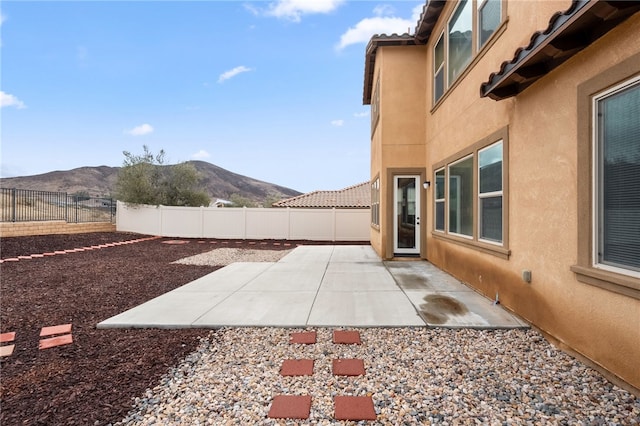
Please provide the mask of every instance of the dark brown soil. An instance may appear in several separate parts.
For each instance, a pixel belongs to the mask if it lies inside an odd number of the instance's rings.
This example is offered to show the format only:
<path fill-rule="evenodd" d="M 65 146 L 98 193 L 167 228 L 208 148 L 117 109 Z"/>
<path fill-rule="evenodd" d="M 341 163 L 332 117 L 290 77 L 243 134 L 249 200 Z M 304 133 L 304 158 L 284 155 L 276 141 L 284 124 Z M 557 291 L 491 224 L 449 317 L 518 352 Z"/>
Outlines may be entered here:
<path fill-rule="evenodd" d="M 249 241 L 191 240 L 186 244 L 163 244 L 166 238 L 88 251 L 50 256 L 0 264 L 1 333 L 16 332 L 14 355 L 0 359 L 0 394 L 1 400 L 0 425 L 101 425 L 120 420 L 131 409 L 133 397 L 141 396 L 146 388 L 155 386 L 161 376 L 197 347 L 200 338 L 211 334 L 214 340 L 216 331 L 200 329 L 167 330 L 153 329 L 96 329 L 97 323 L 214 271 L 218 267 L 209 267 L 171 264 L 176 260 L 224 246 L 257 249 L 289 249 L 302 242 L 269 241 L 264 245 Z M 95 233 L 85 234 L 3 238 L 0 243 L 0 255 L 3 259 L 140 238 L 145 236 L 123 233 Z M 38 349 L 41 327 L 72 323 L 73 344 L 44 350 Z"/>

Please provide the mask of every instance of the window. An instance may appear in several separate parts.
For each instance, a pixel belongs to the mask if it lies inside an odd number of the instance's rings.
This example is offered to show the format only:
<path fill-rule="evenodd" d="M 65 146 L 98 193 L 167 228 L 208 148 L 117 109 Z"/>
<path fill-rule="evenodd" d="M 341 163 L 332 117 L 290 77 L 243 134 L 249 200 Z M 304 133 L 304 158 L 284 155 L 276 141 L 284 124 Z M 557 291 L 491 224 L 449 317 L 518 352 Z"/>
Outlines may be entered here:
<path fill-rule="evenodd" d="M 604 269 L 640 276 L 640 76 L 595 96 L 593 101 L 594 125 L 593 145 L 594 161 L 594 184 L 593 188 L 594 206 L 594 265 Z"/>
<path fill-rule="evenodd" d="M 489 40 L 499 29 L 504 21 L 503 4 L 506 0 L 460 0 L 451 14 L 444 29 L 433 47 L 433 103 L 435 104 L 443 97 L 445 93 L 468 67 L 475 55 L 486 45 Z"/>
<path fill-rule="evenodd" d="M 508 181 L 508 126 L 483 139 L 466 149 L 441 162 L 434 165 L 434 214 L 433 237 L 459 243 L 507 259 L 510 254 L 508 247 L 508 199 L 507 195 Z"/>
<path fill-rule="evenodd" d="M 479 237 L 480 239 L 498 243 L 502 242 L 502 199 L 503 195 L 502 188 L 502 140 L 478 152 L 479 161 L 478 170 L 479 191 L 478 195 L 479 203 L 478 209 L 479 223 Z"/>
<path fill-rule="evenodd" d="M 439 39 L 434 48 L 434 103 L 437 102 L 444 93 L 445 86 L 444 75 L 444 64 L 445 60 L 444 49 L 444 35 L 441 35 Z"/>
<path fill-rule="evenodd" d="M 376 178 L 371 185 L 371 221 L 372 225 L 376 226 L 380 226 L 380 179 Z"/>
<path fill-rule="evenodd" d="M 493 34 L 500 24 L 502 19 L 501 14 L 501 0 L 485 0 L 483 1 L 479 0 L 478 3 L 478 13 L 477 11 L 479 32 L 478 37 L 478 49 L 482 48 L 488 40 Z"/>
<path fill-rule="evenodd" d="M 462 71 L 470 61 L 472 54 L 472 2 L 469 0 L 461 0 L 449 23 L 448 30 L 448 81 L 452 82 L 459 76 Z"/>
<path fill-rule="evenodd" d="M 435 172 L 435 187 L 434 191 L 435 195 L 435 230 L 440 231 L 445 231 L 445 169 L 441 169 Z"/>
<path fill-rule="evenodd" d="M 371 133 L 373 134 L 379 119 L 380 97 L 380 77 L 378 76 L 375 86 L 372 98 L 371 107 Z"/>
<path fill-rule="evenodd" d="M 640 211 L 639 193 L 640 183 L 640 144 L 639 121 L 640 101 L 638 92 L 640 83 L 640 53 L 636 53 L 578 85 L 577 90 L 578 123 L 577 134 L 577 209 L 579 213 L 577 219 L 577 263 L 570 267 L 580 282 L 640 300 L 640 272 L 638 268 L 640 233 L 639 217 Z"/>
<path fill-rule="evenodd" d="M 469 156 L 448 166 L 449 180 L 449 225 L 448 229 L 450 233 L 464 235 L 469 237 L 473 236 L 473 156 Z"/>

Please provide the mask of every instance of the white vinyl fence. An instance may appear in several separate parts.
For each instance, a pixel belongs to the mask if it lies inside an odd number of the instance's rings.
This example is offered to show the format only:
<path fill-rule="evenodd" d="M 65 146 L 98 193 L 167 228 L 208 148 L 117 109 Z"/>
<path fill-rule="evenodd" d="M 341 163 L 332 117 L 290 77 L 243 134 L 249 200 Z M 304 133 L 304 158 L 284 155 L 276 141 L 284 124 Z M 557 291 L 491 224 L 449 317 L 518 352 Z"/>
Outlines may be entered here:
<path fill-rule="evenodd" d="M 236 208 L 180 207 L 133 205 L 117 202 L 116 227 L 118 231 L 131 232 L 169 237 L 190 238 L 259 239 L 312 240 L 321 241 L 370 241 L 370 209 L 312 209 L 280 208 Z"/>

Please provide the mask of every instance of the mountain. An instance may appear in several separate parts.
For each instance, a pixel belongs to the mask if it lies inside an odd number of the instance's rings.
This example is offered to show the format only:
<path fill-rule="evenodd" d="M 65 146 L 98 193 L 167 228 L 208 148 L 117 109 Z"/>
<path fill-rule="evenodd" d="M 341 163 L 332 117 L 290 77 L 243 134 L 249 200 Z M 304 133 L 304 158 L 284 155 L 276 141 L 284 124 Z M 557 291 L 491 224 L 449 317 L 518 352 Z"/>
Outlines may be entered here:
<path fill-rule="evenodd" d="M 0 187 L 5 188 L 12 188 L 73 193 L 84 192 L 97 197 L 109 196 L 114 192 L 120 167 L 97 166 L 99 167 L 82 167 L 66 171 L 55 171 L 38 175 L 7 178 L 0 178 Z M 282 199 L 296 196 L 302 194 L 295 190 L 234 173 L 207 162 L 201 161 L 190 161 L 202 176 L 201 185 L 208 193 L 214 202 L 218 198 L 228 200 L 232 194 L 237 194 L 252 201 L 261 202 L 268 198 Z"/>

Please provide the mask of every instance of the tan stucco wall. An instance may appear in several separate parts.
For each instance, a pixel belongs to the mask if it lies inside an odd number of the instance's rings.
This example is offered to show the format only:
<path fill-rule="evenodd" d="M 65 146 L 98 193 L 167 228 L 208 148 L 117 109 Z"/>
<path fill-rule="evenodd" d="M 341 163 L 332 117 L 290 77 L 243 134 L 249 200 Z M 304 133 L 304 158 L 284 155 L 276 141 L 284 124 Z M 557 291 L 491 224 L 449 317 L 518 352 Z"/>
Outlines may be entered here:
<path fill-rule="evenodd" d="M 429 191 L 427 226 L 428 259 L 493 299 L 498 291 L 501 303 L 556 339 L 562 345 L 584 356 L 636 388 L 640 388 L 640 370 L 636 367 L 640 354 L 640 300 L 578 282 L 570 267 L 576 263 L 578 247 L 577 154 L 577 85 L 605 71 L 609 67 L 639 52 L 640 14 L 637 14 L 517 96 L 499 102 L 478 97 L 480 84 L 488 79 L 490 73 L 498 70 L 502 61 L 511 59 L 516 48 L 527 44 L 532 33 L 547 26 L 552 13 L 568 8 L 569 1 L 557 2 L 510 2 L 508 8 L 509 20 L 503 32 L 488 51 L 472 65 L 459 83 L 426 118 L 427 150 L 425 160 L 429 176 L 433 176 L 433 165 L 451 156 L 505 126 L 509 126 L 509 208 L 508 213 L 510 258 L 504 259 L 432 236 L 433 190 Z M 520 278 L 524 269 L 532 271 L 533 280 L 529 285 Z M 432 70 L 431 57 L 427 54 L 427 69 Z M 429 74 L 427 93 L 431 94 L 431 78 Z"/>
<path fill-rule="evenodd" d="M 372 136 L 371 155 L 371 180 L 379 176 L 381 184 L 381 199 L 392 193 L 393 177 L 388 175 L 386 171 L 393 168 L 399 172 L 406 170 L 415 173 L 417 169 L 424 171 L 425 148 L 426 80 L 426 55 L 424 46 L 404 46 L 400 47 L 382 47 L 377 50 L 374 83 L 380 76 L 380 119 Z M 393 258 L 393 249 L 392 210 L 381 208 L 380 229 L 372 228 L 372 246 L 382 258 Z M 423 230 L 422 235 L 423 242 L 425 234 Z"/>
<path fill-rule="evenodd" d="M 584 241 L 584 235 L 578 235 L 578 218 L 584 216 L 578 198 L 578 154 L 585 141 L 578 140 L 578 85 L 605 73 L 614 65 L 639 54 L 640 14 L 635 15 L 517 96 L 498 102 L 479 96 L 480 84 L 506 60 L 511 60 L 516 48 L 527 45 L 533 32 L 547 28 L 551 15 L 569 7 L 570 0 L 537 2 L 510 1 L 507 6 L 507 21 L 487 48 L 476 56 L 469 67 L 435 107 L 431 104 L 432 88 L 432 48 L 454 6 L 454 2 L 448 3 L 427 47 L 385 47 L 378 50 L 376 58 L 376 76 L 381 75 L 381 119 L 372 137 L 371 177 L 381 179 L 381 226 L 379 230 L 372 228 L 372 244 L 381 257 L 388 257 L 393 235 L 391 185 L 392 171 L 425 168 L 428 179 L 433 181 L 433 167 L 499 130 L 508 128 L 508 187 L 504 191 L 509 203 L 507 212 L 509 257 L 505 258 L 445 239 L 433 237 L 433 186 L 426 194 L 427 215 L 422 217 L 427 246 L 422 255 L 491 298 L 498 293 L 502 305 L 525 318 L 564 348 L 582 356 L 632 387 L 640 390 L 640 371 L 636 368 L 640 353 L 640 300 L 580 282 L 570 268 L 577 263 L 579 237 Z M 523 270 L 532 271 L 532 283 L 526 283 L 520 278 Z M 422 120 L 414 119 L 423 110 Z M 419 142 L 423 131 L 425 144 Z"/>

